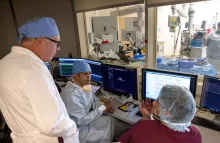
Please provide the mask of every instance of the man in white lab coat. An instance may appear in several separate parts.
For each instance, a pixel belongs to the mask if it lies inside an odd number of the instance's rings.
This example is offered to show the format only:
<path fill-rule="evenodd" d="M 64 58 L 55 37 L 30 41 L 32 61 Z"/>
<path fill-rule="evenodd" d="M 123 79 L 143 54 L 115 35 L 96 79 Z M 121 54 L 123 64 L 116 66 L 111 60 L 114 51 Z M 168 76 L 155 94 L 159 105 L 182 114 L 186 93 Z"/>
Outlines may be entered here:
<path fill-rule="evenodd" d="M 0 67 L 1 71 L 0 78 L 1 79 L 0 86 L 0 108 L 8 125 L 12 131 L 11 136 L 14 143 L 28 143 L 32 142 L 39 143 L 58 143 L 58 137 L 62 137 L 65 143 L 78 143 L 78 130 L 74 121 L 70 119 L 64 104 L 57 89 L 53 79 L 47 68 L 44 64 L 44 62 L 49 62 L 56 54 L 56 52 L 60 50 L 60 41 L 59 32 L 55 22 L 52 18 L 47 17 L 43 17 L 28 22 L 21 26 L 19 29 L 20 36 L 18 40 L 21 46 L 13 46 L 10 53 L 3 58 L 0 62 Z"/>

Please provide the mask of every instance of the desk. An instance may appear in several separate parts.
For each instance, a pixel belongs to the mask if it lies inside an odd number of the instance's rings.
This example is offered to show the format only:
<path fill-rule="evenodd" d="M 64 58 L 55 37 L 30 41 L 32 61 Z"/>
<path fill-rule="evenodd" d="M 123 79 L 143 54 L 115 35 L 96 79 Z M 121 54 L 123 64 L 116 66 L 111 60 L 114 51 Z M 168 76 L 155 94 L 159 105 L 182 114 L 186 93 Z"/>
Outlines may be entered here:
<path fill-rule="evenodd" d="M 202 142 L 205 143 L 215 143 L 219 142 L 220 138 L 220 132 L 215 131 L 201 126 L 196 125 L 194 125 L 198 127 L 202 136 Z M 120 113 L 116 111 L 112 114 L 108 114 L 111 116 L 115 118 L 125 122 L 132 125 L 136 123 L 137 121 L 141 119 L 141 117 L 134 114 L 137 112 L 133 112 L 129 117 L 129 115 L 125 115 Z M 199 116 L 204 117 L 210 117 L 207 119 L 213 119 L 214 116 L 208 112 L 204 114 L 199 113 Z M 123 105 L 118 102 L 114 100 L 112 100 L 115 111 L 119 106 Z M 199 101 L 199 99 L 201 97 L 196 97 L 197 99 L 197 105 Z M 59 84 L 63 84 L 63 82 L 59 82 Z M 102 94 L 98 95 L 101 96 L 102 96 Z"/>
<path fill-rule="evenodd" d="M 139 120 L 143 118 L 142 117 L 135 115 L 138 110 L 138 109 L 132 113 L 127 115 L 121 114 L 121 113 L 117 111 L 117 108 L 122 105 L 123 104 L 121 104 L 118 102 L 114 100 L 112 100 L 112 102 L 115 112 L 112 114 L 107 114 L 113 117 L 123 121 L 125 122 L 133 125 L 134 124 Z"/>
<path fill-rule="evenodd" d="M 202 136 L 202 143 L 215 143 L 219 142 L 220 138 L 220 132 L 218 132 L 214 130 L 209 129 L 198 125 L 192 124 L 198 128 Z M 133 113 L 133 117 L 131 113 L 131 116 L 127 115 L 120 114 L 120 113 L 116 111 L 112 114 L 108 114 L 111 116 L 118 119 L 133 125 L 134 124 L 139 120 L 141 119 L 141 117 L 134 114 Z M 115 111 L 121 104 L 116 101 L 112 100 Z M 199 113 L 199 116 L 205 117 L 210 115 L 211 114 L 207 112 L 206 115 Z M 211 117 L 213 117 L 212 115 Z M 210 117 L 209 119 L 211 119 Z"/>

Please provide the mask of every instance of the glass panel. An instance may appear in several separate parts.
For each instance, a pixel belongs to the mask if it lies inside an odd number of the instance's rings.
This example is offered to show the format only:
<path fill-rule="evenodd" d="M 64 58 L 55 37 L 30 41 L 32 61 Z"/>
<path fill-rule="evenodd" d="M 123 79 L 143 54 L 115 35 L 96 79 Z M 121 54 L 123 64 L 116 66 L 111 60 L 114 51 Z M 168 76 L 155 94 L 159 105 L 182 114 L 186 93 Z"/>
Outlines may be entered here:
<path fill-rule="evenodd" d="M 205 2 L 199 2 L 195 3 L 174 5 L 162 6 L 157 8 L 157 45 L 156 49 L 157 53 L 157 68 L 159 69 L 175 71 L 184 72 L 201 75 L 218 76 L 220 72 L 220 24 L 218 29 L 218 23 L 220 20 L 219 10 L 220 1 L 207 1 Z"/>

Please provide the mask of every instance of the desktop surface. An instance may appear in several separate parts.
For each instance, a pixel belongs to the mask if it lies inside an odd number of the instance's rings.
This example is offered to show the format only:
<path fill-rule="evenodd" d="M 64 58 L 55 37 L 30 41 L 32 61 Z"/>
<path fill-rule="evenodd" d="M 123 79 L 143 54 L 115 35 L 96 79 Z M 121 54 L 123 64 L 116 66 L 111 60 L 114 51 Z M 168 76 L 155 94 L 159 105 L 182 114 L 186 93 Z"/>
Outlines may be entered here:
<path fill-rule="evenodd" d="M 193 124 L 196 124 L 210 129 L 215 130 L 220 132 L 220 123 L 217 122 L 212 120 L 208 120 L 208 119 L 196 116 L 195 116 L 193 120 L 192 121 Z"/>

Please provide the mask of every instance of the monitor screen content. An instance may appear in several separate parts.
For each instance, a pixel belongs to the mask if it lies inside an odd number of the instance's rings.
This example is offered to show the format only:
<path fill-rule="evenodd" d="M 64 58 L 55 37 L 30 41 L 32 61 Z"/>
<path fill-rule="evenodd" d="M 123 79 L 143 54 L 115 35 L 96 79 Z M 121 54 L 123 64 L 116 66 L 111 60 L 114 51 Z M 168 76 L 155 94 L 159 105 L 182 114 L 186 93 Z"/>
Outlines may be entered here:
<path fill-rule="evenodd" d="M 115 93 L 121 95 L 128 95 L 128 94 L 132 95 L 135 100 L 139 99 L 138 98 L 137 75 L 137 69 L 135 68 L 131 68 L 118 66 L 112 65 L 102 64 L 102 70 L 103 84 L 104 90 Z"/>
<path fill-rule="evenodd" d="M 170 84 L 179 85 L 187 88 L 193 94 L 194 98 L 195 98 L 197 82 L 197 75 L 191 75 L 179 73 L 170 72 L 166 71 L 153 70 L 147 69 L 143 69 L 142 72 L 142 78 L 143 94 L 142 94 L 144 99 L 147 98 L 152 99 L 150 100 L 155 100 L 158 98 L 160 91 L 164 85 Z"/>
<path fill-rule="evenodd" d="M 101 66 L 101 62 L 94 61 L 85 59 L 85 63 L 86 61 L 90 66 L 92 71 L 91 75 L 91 79 L 94 81 L 101 83 L 102 81 L 102 73 Z"/>
<path fill-rule="evenodd" d="M 210 77 L 209 76 L 205 76 L 204 78 L 202 91 L 200 104 L 201 106 L 210 110 L 217 113 L 220 113 L 220 78 Z"/>
<path fill-rule="evenodd" d="M 77 59 L 63 58 L 59 58 L 59 62 L 60 72 L 60 76 L 68 77 L 72 76 L 72 66 L 74 62 L 80 60 L 85 60 L 83 59 Z"/>

